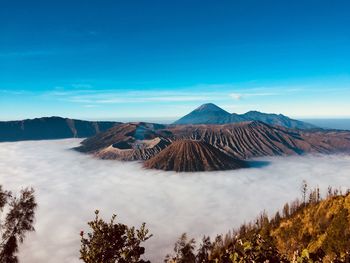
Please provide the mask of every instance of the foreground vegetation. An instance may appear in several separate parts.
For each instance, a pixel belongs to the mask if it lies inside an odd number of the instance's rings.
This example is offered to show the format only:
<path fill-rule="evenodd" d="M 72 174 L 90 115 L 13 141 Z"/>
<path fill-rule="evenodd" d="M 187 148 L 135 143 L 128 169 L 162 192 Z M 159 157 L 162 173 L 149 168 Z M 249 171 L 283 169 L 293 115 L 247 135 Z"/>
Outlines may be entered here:
<path fill-rule="evenodd" d="M 327 197 L 322 201 L 318 189 L 311 191 L 306 199 L 306 187 L 305 189 L 303 201 L 297 200 L 283 207 L 282 213 L 278 212 L 271 219 L 264 212 L 252 223 L 242 225 L 239 229 L 225 235 L 219 235 L 212 242 L 208 237 L 204 237 L 197 250 L 195 250 L 195 240 L 187 239 L 186 235 L 182 235 L 180 239 L 176 244 L 174 250 L 175 254 L 166 258 L 165 262 L 234 262 L 350 262 L 350 193 L 343 195 L 340 191 L 329 188 Z"/>
<path fill-rule="evenodd" d="M 37 206 L 34 195 L 34 189 L 25 189 L 21 191 L 19 197 L 15 196 L 12 192 L 4 190 L 0 184 L 0 229 L 1 233 L 0 246 L 0 263 L 14 263 L 18 262 L 17 254 L 18 250 L 18 245 L 24 241 L 25 234 L 30 231 L 35 231 L 33 226 L 35 210 Z"/>
<path fill-rule="evenodd" d="M 343 193 L 336 189 L 329 188 L 327 195 L 323 200 L 318 188 L 309 191 L 305 181 L 302 186 L 302 198 L 287 204 L 273 216 L 269 217 L 264 212 L 253 222 L 241 225 L 238 229 L 231 231 L 224 235 L 218 235 L 213 240 L 205 236 L 198 244 L 184 233 L 175 244 L 173 253 L 166 256 L 164 263 L 206 263 L 295 262 L 305 262 L 309 263 L 323 262 L 327 263 L 350 262 L 350 192 Z M 81 240 L 80 259 L 87 263 L 146 263 L 151 262 L 144 259 L 145 249 L 143 245 L 152 236 L 144 224 L 138 229 L 116 222 L 116 215 L 108 223 L 100 218 L 99 211 L 95 211 L 95 219 L 88 223 L 90 230 L 86 233 L 81 231 L 80 236 Z M 35 230 L 33 226 L 36 204 L 33 189 L 23 189 L 18 197 L 0 187 L 0 228 L 1 232 L 0 249 L 0 263 L 13 263 L 18 262 L 17 255 L 19 243 L 23 242 L 26 233 Z"/>
<path fill-rule="evenodd" d="M 148 231 L 143 223 L 140 229 L 135 230 L 134 226 L 130 228 L 128 226 L 120 223 L 115 223 L 116 216 L 114 215 L 109 223 L 104 222 L 99 216 L 99 211 L 95 210 L 95 219 L 88 224 L 93 231 L 85 236 L 83 231 L 80 232 L 81 240 L 80 259 L 88 263 L 96 263 L 100 262 L 107 263 L 113 262 L 124 263 L 136 262 L 145 263 L 150 262 L 139 258 L 144 254 L 145 250 L 144 247 L 140 246 L 141 243 L 147 240 L 152 236 L 148 234 Z"/>
<path fill-rule="evenodd" d="M 273 217 L 269 218 L 266 213 L 262 213 L 254 222 L 244 224 L 238 229 L 223 235 L 218 235 L 213 241 L 208 237 L 204 236 L 201 242 L 196 247 L 196 241 L 183 234 L 175 244 L 173 253 L 166 256 L 164 263 L 216 263 L 275 262 L 350 262 L 350 192 L 343 193 L 336 189 L 329 188 L 325 199 L 321 199 L 319 188 L 309 191 L 305 181 L 302 186 L 302 199 L 285 204 L 281 212 L 277 212 Z M 151 237 L 143 224 L 139 230 L 131 229 L 124 225 L 114 223 L 115 215 L 109 225 L 100 219 L 97 212 L 95 221 L 88 223 L 93 231 L 86 236 L 82 232 L 82 240 L 81 259 L 85 262 L 104 262 L 108 263 L 121 262 L 148 262 L 140 258 L 144 253 L 144 248 L 140 244 Z"/>

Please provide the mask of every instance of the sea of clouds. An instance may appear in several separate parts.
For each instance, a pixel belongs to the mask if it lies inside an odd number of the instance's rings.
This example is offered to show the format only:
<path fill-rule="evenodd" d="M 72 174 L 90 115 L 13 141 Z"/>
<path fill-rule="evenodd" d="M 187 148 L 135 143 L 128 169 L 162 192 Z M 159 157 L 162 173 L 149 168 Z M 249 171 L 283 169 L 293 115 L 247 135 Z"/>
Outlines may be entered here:
<path fill-rule="evenodd" d="M 264 209 L 270 214 L 281 208 L 285 202 L 291 201 L 300 196 L 300 187 L 303 179 L 313 186 L 319 186 L 324 194 L 329 186 L 350 188 L 350 155 L 322 155 L 264 158 L 270 164 L 263 167 L 221 172 L 189 173 L 178 173 L 143 169 L 141 163 L 99 160 L 72 150 L 81 141 L 77 139 L 17 142 L 0 144 L 0 182 L 6 190 L 18 191 L 22 188 L 29 186 L 35 187 L 38 206 L 35 225 L 36 231 L 28 235 L 24 243 L 20 248 L 20 262 L 61 262 L 79 262 L 80 230 L 88 230 L 86 222 L 94 218 L 94 209 L 99 209 L 103 217 L 108 221 L 113 213 L 118 214 L 118 220 L 129 225 L 139 226 L 142 222 L 146 222 L 149 229 L 154 235 L 146 244 L 147 253 L 146 257 L 154 262 L 162 262 L 165 254 L 172 252 L 173 244 L 182 232 L 186 232 L 191 236 L 199 239 L 204 235 L 214 236 L 218 233 L 224 233 L 246 221 L 254 219 Z"/>

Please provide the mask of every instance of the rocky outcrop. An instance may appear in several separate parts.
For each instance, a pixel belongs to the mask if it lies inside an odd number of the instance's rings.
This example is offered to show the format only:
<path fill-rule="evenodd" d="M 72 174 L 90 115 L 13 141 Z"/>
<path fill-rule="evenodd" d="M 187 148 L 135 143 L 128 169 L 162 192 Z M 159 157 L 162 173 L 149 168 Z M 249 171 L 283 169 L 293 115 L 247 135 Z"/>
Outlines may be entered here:
<path fill-rule="evenodd" d="M 287 129 L 280 127 L 271 126 L 261 122 L 254 121 L 252 122 L 245 122 L 236 124 L 218 125 L 188 125 L 184 126 L 180 125 L 171 128 L 170 131 L 175 135 L 175 139 L 185 139 L 202 140 L 226 152 L 230 155 L 242 159 L 246 159 L 254 157 L 284 155 L 289 155 L 309 153 L 330 153 L 339 151 L 350 150 L 350 132 L 307 131 L 305 130 Z"/>
<path fill-rule="evenodd" d="M 94 153 L 98 157 L 102 159 L 111 159 L 127 161 L 142 160 L 147 160 L 151 158 L 157 154 L 162 150 L 168 146 L 171 142 L 167 139 L 157 137 L 150 140 L 139 140 L 132 142 L 125 142 L 125 141 L 113 144 Z"/>

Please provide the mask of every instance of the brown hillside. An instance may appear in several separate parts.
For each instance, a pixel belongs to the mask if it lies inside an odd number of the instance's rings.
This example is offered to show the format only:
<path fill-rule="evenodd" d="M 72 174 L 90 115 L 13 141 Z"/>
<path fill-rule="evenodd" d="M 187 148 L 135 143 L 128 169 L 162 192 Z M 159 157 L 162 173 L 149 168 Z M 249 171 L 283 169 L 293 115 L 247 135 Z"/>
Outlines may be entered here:
<path fill-rule="evenodd" d="M 330 153 L 350 150 L 350 132 L 346 131 L 341 131 L 331 132 L 323 130 L 317 131 L 308 131 L 293 129 L 288 129 L 281 127 L 271 126 L 261 122 L 254 121 L 252 122 L 244 122 L 235 124 L 217 125 L 181 125 L 168 128 L 176 139 L 184 139 L 203 140 L 221 150 L 234 157 L 241 159 L 247 159 L 255 157 L 283 155 L 291 155 L 309 153 Z"/>
<path fill-rule="evenodd" d="M 152 158 L 144 163 L 144 167 L 166 170 L 173 170 L 178 172 L 187 171 L 203 171 L 222 170 L 235 169 L 247 167 L 246 162 L 233 158 L 229 156 L 213 146 L 203 141 L 184 140 L 180 140 L 174 142 L 168 147 Z"/>
<path fill-rule="evenodd" d="M 168 146 L 174 141 L 185 140 L 202 141 L 212 146 L 217 150 L 219 154 L 223 153 L 237 159 L 247 159 L 265 156 L 296 155 L 311 153 L 323 153 L 350 152 L 350 131 L 305 130 L 289 129 L 271 125 L 256 121 L 232 124 L 218 125 L 172 125 L 168 126 L 164 125 L 140 122 L 141 123 L 127 123 L 119 125 L 88 139 L 84 140 L 77 150 L 93 154 L 98 157 L 103 159 L 132 160 L 148 160 L 155 156 Z M 217 169 L 213 167 L 205 169 Z M 198 166 L 200 168 L 205 170 L 204 167 Z"/>

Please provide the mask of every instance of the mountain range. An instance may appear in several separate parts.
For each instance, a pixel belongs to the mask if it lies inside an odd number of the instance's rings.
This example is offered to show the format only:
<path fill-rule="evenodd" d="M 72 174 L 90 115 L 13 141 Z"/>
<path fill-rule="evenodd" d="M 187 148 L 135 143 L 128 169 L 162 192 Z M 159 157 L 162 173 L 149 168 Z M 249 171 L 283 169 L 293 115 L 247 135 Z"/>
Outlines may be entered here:
<path fill-rule="evenodd" d="M 99 158 L 127 161 L 142 161 L 146 168 L 180 171 L 202 171 L 236 169 L 250 166 L 249 159 L 266 156 L 297 155 L 308 153 L 323 153 L 350 152 L 350 131 L 332 130 L 324 130 L 307 123 L 289 118 L 280 114 L 268 114 L 255 111 L 251 111 L 244 114 L 231 114 L 212 103 L 204 104 L 172 124 L 167 125 L 143 122 L 132 122 L 128 123 L 112 122 L 85 121 L 58 117 L 48 117 L 16 121 L 0 122 L 0 141 L 36 140 L 45 139 L 78 138 L 87 137 L 76 150 L 93 155 Z"/>
<path fill-rule="evenodd" d="M 32 140 L 58 139 L 69 138 L 81 138 L 93 136 L 100 132 L 104 131 L 120 123 L 116 122 L 94 121 L 87 121 L 56 117 L 42 117 L 44 118 L 39 118 L 16 121 L 4 121 L 0 122 L 0 142 L 9 141 Z"/>
<path fill-rule="evenodd" d="M 140 122 L 136 123 L 125 123 L 114 127 L 93 137 L 84 140 L 76 150 L 91 154 L 99 158 L 131 161 L 138 160 L 143 161 L 146 168 L 181 171 L 222 170 L 244 167 L 243 163 L 236 160 L 248 160 L 252 158 L 266 156 L 299 155 L 307 153 L 323 153 L 327 154 L 339 152 L 350 151 L 350 131 L 332 131 L 317 129 L 308 130 L 290 129 L 279 126 L 274 126 L 258 121 L 245 122 L 217 125 L 164 125 Z M 233 158 L 231 168 L 227 165 L 229 161 L 226 156 Z"/>
<path fill-rule="evenodd" d="M 88 121 L 65 118 L 57 117 L 44 117 L 42 118 L 28 119 L 16 121 L 0 121 L 0 142 L 9 141 L 34 140 L 77 138 L 91 137 L 116 125 L 122 124 L 121 122 L 101 121 Z M 260 121 L 272 125 L 282 126 L 287 128 L 306 129 L 312 129 L 317 127 L 301 121 L 291 119 L 283 115 L 261 113 L 257 111 L 251 111 L 240 115 L 235 113 L 231 114 L 212 103 L 202 105 L 185 116 L 173 123 L 173 125 L 206 124 L 221 124 L 236 123 L 250 121 Z"/>
<path fill-rule="evenodd" d="M 304 129 L 308 129 L 317 128 L 314 125 L 304 122 L 292 119 L 288 117 L 281 114 L 273 114 L 263 113 L 256 111 L 250 111 L 246 113 L 242 114 L 230 113 L 224 110 L 216 105 L 212 103 L 208 103 L 202 105 L 183 117 L 173 123 L 176 125 L 193 124 L 219 124 L 236 123 L 246 121 L 261 121 L 268 124 L 280 126 L 288 128 Z"/>

